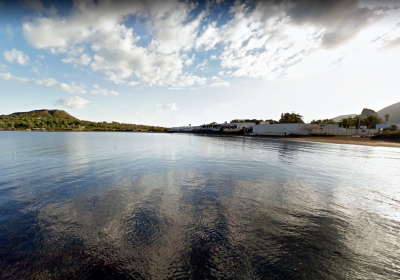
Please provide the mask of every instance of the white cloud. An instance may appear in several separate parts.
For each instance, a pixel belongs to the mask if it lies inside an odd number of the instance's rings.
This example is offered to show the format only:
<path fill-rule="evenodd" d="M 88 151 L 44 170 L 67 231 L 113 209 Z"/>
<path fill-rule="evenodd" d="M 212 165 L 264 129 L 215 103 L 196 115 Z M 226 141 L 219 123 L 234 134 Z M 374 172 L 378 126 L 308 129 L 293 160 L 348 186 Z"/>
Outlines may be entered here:
<path fill-rule="evenodd" d="M 94 94 L 111 95 L 118 96 L 119 94 L 118 92 L 114 91 L 110 90 L 112 91 L 105 89 L 101 89 L 98 85 L 94 85 L 94 87 L 97 89 L 93 90 L 90 90 L 90 92 Z"/>
<path fill-rule="evenodd" d="M 214 82 L 209 86 L 212 87 L 229 87 L 230 85 L 230 83 L 226 81 L 224 81 L 218 77 L 216 76 L 214 76 L 210 79 Z"/>
<path fill-rule="evenodd" d="M 14 76 L 9 73 L 0 73 L 0 79 L 7 80 L 5 81 L 12 80 L 13 80 L 19 83 L 25 84 L 26 83 L 30 82 L 31 80 L 27 78 L 18 77 Z"/>
<path fill-rule="evenodd" d="M 75 82 L 71 82 L 71 84 L 62 83 L 58 84 L 58 88 L 62 90 L 66 91 L 70 93 L 77 94 L 82 94 L 86 93 L 86 91 L 82 85 L 80 86 L 75 84 Z"/>
<path fill-rule="evenodd" d="M 0 78 L 4 80 L 9 80 L 13 78 L 13 76 L 9 73 L 0 73 Z"/>
<path fill-rule="evenodd" d="M 51 78 L 46 78 L 38 80 L 37 81 L 36 79 L 35 84 L 41 86 L 46 86 L 48 87 L 53 86 L 57 84 L 57 81 L 55 79 Z"/>
<path fill-rule="evenodd" d="M 126 84 L 129 86 L 135 86 L 140 84 L 141 83 L 134 81 L 132 81 Z"/>
<path fill-rule="evenodd" d="M 193 54 L 191 58 L 187 58 L 184 63 L 187 67 L 188 66 L 192 65 L 195 59 L 195 54 Z M 184 56 L 185 59 L 187 56 Z"/>
<path fill-rule="evenodd" d="M 25 84 L 27 83 L 34 84 L 38 86 L 43 86 L 50 87 L 54 86 L 61 90 L 67 91 L 67 92 L 75 94 L 82 94 L 86 93 L 85 86 L 83 85 L 84 84 L 76 85 L 74 81 L 69 84 L 65 83 L 58 83 L 54 78 L 32 79 L 25 78 L 14 76 L 9 73 L 0 73 L 0 79 L 8 81 L 9 80 L 16 81 L 16 82 Z M 99 93 L 109 95 L 118 95 L 118 93 L 114 91 L 103 90 L 99 90 L 98 94 Z"/>
<path fill-rule="evenodd" d="M 353 0 L 337 0 L 323 5 L 316 1 L 235 1 L 229 10 L 227 22 L 207 19 L 212 5 L 206 5 L 202 11 L 197 12 L 198 4 L 191 1 L 138 1 L 133 3 L 129 1 L 111 1 L 75 0 L 69 14 L 61 16 L 49 10 L 45 10 L 39 0 L 30 6 L 41 13 L 23 23 L 23 32 L 26 39 L 33 47 L 47 50 L 55 54 L 67 54 L 62 62 L 89 67 L 94 71 L 101 71 L 107 79 L 117 84 L 136 85 L 136 81 L 143 85 L 181 88 L 205 85 L 204 78 L 194 75 L 191 71 L 195 56 L 189 58 L 188 54 L 195 50 L 200 52 L 214 50 L 210 60 L 219 59 L 227 75 L 272 79 L 288 74 L 292 68 L 301 63 L 314 52 L 322 49 L 332 51 L 351 41 L 364 29 L 383 17 L 384 9 L 365 7 L 366 3 Z M 130 18 L 144 21 L 149 31 L 145 40 L 126 24 Z M 400 45 L 397 35 L 393 34 L 387 38 L 386 48 Z M 198 71 L 204 71 L 208 66 L 204 61 L 196 67 Z M 92 57 L 84 52 L 88 45 L 93 53 Z"/>
<path fill-rule="evenodd" d="M 91 102 L 88 100 L 86 100 L 78 96 L 74 96 L 76 97 L 66 98 L 62 98 L 56 101 L 55 104 L 56 105 L 61 105 L 67 107 L 78 109 L 82 109 L 87 107 L 87 103 L 88 104 Z"/>
<path fill-rule="evenodd" d="M 75 66 L 80 65 L 84 66 L 89 65 L 91 61 L 91 57 L 87 54 L 83 54 L 78 58 L 71 57 L 63 59 L 62 58 L 62 62 L 67 63 L 73 63 L 74 65 Z"/>
<path fill-rule="evenodd" d="M 217 23 L 218 22 L 214 21 L 207 26 L 201 36 L 197 38 L 195 45 L 196 45 L 196 49 L 200 49 L 209 50 L 214 48 L 221 40 L 221 35 L 219 29 L 215 27 Z"/>
<path fill-rule="evenodd" d="M 208 65 L 208 61 L 207 60 L 203 60 L 203 62 L 198 64 L 196 67 L 196 69 L 203 70 L 206 68 L 204 67 Z"/>
<path fill-rule="evenodd" d="M 163 109 L 170 110 L 178 110 L 177 106 L 176 108 L 176 103 L 170 103 L 172 104 L 167 104 L 163 105 Z"/>
<path fill-rule="evenodd" d="M 39 67 L 38 66 L 34 66 L 31 68 L 31 72 L 36 73 L 38 76 L 40 74 L 39 69 Z"/>
<path fill-rule="evenodd" d="M 0 71 L 4 71 L 9 68 L 4 64 L 0 63 Z"/>
<path fill-rule="evenodd" d="M 153 1 L 146 3 L 137 2 L 133 3 L 122 1 L 118 2 L 100 1 L 84 1 L 76 0 L 70 14 L 64 17 L 54 15 L 45 17 L 41 15 L 23 23 L 24 36 L 33 47 L 41 49 L 48 49 L 54 53 L 71 53 L 72 48 L 78 48 L 82 44 L 88 43 L 95 53 L 90 66 L 93 71 L 102 71 L 108 79 L 117 84 L 122 84 L 134 75 L 142 82 L 151 86 L 175 86 L 178 82 L 180 87 L 185 77 L 193 77 L 192 73 L 183 73 L 184 53 L 194 47 L 199 26 L 206 13 L 202 12 L 193 19 L 191 12 L 197 5 L 182 1 Z M 148 27 L 155 31 L 150 44 L 146 47 L 142 47 L 137 44 L 141 38 L 135 34 L 133 29 L 126 27 L 122 22 L 130 15 L 146 19 Z M 77 59 L 67 58 L 63 59 L 67 63 L 78 63 Z M 85 66 L 88 60 L 84 60 Z"/>
<path fill-rule="evenodd" d="M 12 50 L 4 52 L 4 57 L 8 62 L 13 63 L 11 62 L 16 62 L 21 65 L 25 65 L 27 64 L 29 60 L 29 56 L 20 51 L 14 48 Z"/>

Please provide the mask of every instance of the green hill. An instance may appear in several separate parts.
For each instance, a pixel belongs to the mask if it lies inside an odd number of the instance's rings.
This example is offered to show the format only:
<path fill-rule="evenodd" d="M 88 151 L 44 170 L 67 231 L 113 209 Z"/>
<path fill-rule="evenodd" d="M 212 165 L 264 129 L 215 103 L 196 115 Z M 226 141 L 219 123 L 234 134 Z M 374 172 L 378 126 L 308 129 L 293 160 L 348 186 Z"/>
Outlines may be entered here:
<path fill-rule="evenodd" d="M 10 114 L 11 116 L 15 115 L 22 116 L 43 117 L 53 117 L 57 118 L 62 119 L 79 120 L 78 119 L 72 116 L 63 110 L 51 110 L 43 109 L 41 110 L 35 110 L 27 112 L 18 112 Z"/>
<path fill-rule="evenodd" d="M 38 129 L 42 130 L 63 131 L 165 131 L 168 129 L 163 127 L 142 125 L 121 123 L 115 122 L 110 123 L 104 122 L 95 122 L 79 120 L 62 110 L 49 110 L 43 109 L 41 110 L 36 110 L 28 112 L 18 112 L 7 115 L 0 115 L 0 130 L 33 130 Z"/>

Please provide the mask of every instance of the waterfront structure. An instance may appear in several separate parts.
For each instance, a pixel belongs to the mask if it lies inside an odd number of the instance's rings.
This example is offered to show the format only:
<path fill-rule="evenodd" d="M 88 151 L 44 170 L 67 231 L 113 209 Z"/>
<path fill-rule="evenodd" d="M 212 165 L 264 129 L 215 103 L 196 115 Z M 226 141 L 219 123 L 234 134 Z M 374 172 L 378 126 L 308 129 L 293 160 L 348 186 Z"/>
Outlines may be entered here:
<path fill-rule="evenodd" d="M 174 127 L 169 128 L 168 132 L 193 132 L 196 128 L 196 130 L 200 128 L 198 126 L 194 126 L 188 125 L 190 126 Z"/>
<path fill-rule="evenodd" d="M 362 128 L 358 129 L 354 128 L 347 128 L 339 127 L 339 124 L 310 124 L 288 123 L 284 123 L 280 124 L 261 124 L 253 126 L 253 131 L 252 135 L 266 135 L 275 136 L 304 135 L 369 135 L 378 132 L 378 129 L 368 129 Z"/>
<path fill-rule="evenodd" d="M 370 135 L 378 132 L 381 125 L 377 125 L 377 129 L 368 129 L 364 127 L 360 127 L 360 129 L 339 127 L 339 124 L 312 124 L 290 123 L 271 124 L 267 122 L 264 122 L 257 125 L 254 123 L 229 123 L 225 122 L 219 124 L 215 123 L 211 124 L 206 124 L 199 126 L 193 126 L 171 127 L 167 132 L 182 132 L 210 134 L 228 134 L 243 135 L 247 133 L 250 135 L 283 136 L 289 136 L 326 135 Z M 386 125 L 383 127 L 390 126 L 391 125 Z"/>
<path fill-rule="evenodd" d="M 167 131 L 170 132 L 182 132 L 205 133 L 228 133 L 243 134 L 246 132 L 250 132 L 255 123 L 246 122 L 242 123 L 230 123 L 224 122 L 226 123 L 222 123 L 218 124 L 216 123 L 200 125 L 201 126 L 190 126 L 176 127 L 172 127 Z"/>

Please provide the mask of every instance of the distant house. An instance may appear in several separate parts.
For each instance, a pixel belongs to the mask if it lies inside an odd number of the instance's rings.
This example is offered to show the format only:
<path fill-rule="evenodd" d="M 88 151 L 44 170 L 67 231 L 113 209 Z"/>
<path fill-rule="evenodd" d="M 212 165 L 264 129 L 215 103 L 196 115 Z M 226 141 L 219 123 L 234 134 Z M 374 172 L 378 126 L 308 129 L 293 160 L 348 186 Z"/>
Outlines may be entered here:
<path fill-rule="evenodd" d="M 295 135 L 359 135 L 372 134 L 377 132 L 377 129 L 367 129 L 343 128 L 336 124 L 310 124 L 288 123 L 283 123 L 279 124 L 262 124 L 253 126 L 253 134 L 256 135 L 284 136 Z"/>

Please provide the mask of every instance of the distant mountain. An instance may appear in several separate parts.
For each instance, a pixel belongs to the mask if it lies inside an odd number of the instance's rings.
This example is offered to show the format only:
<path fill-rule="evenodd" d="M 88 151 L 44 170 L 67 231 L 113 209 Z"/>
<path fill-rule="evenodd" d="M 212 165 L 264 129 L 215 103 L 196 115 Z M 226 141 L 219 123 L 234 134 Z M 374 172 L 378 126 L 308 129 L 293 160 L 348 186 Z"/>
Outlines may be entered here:
<path fill-rule="evenodd" d="M 41 110 L 37 110 L 26 112 L 18 112 L 8 115 L 0 115 L 0 130 L 38 130 L 45 131 L 43 130 L 58 131 L 147 131 L 158 132 L 167 131 L 168 129 L 164 127 L 152 126 L 136 124 L 121 123 L 113 121 L 112 123 L 102 122 L 95 122 L 80 120 L 74 117 L 62 110 L 51 110 L 43 109 Z"/>
<path fill-rule="evenodd" d="M 14 115 L 18 115 L 34 117 L 55 117 L 60 119 L 73 120 L 78 120 L 78 119 L 72 116 L 63 110 L 51 110 L 43 109 L 41 110 L 35 110 L 27 112 L 18 112 L 10 114 L 11 116 Z"/>
<path fill-rule="evenodd" d="M 342 119 L 345 118 L 354 117 L 358 114 L 349 114 L 345 115 L 341 115 L 331 119 L 334 120 L 332 121 L 338 122 Z"/>
<path fill-rule="evenodd" d="M 400 124 L 400 102 L 393 104 L 382 109 L 378 111 L 377 112 L 380 117 L 384 120 L 385 120 L 385 114 L 391 114 L 388 123 Z"/>

